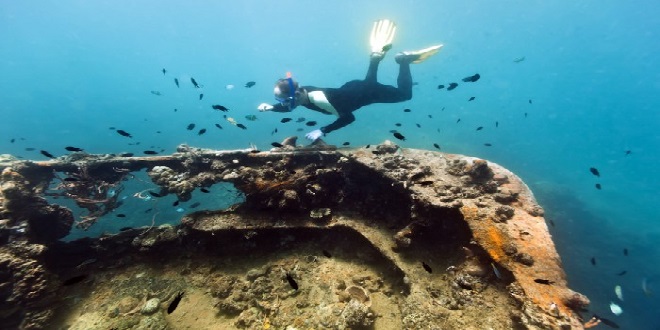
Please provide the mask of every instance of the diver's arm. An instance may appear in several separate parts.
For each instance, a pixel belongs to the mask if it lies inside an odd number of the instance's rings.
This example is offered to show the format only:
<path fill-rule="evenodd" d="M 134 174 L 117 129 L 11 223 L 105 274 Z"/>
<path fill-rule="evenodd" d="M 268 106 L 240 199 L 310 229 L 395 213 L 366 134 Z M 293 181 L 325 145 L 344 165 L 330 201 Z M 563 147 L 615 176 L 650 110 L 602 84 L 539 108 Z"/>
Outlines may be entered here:
<path fill-rule="evenodd" d="M 292 110 L 288 105 L 280 104 L 282 103 L 278 103 L 271 106 L 274 106 L 268 111 L 281 112 L 291 112 Z"/>
<path fill-rule="evenodd" d="M 346 126 L 354 121 L 355 119 L 354 115 L 351 113 L 350 113 L 343 115 L 339 116 L 337 120 L 330 124 L 326 126 L 321 128 L 321 131 L 325 134 L 326 134 L 343 127 Z"/>

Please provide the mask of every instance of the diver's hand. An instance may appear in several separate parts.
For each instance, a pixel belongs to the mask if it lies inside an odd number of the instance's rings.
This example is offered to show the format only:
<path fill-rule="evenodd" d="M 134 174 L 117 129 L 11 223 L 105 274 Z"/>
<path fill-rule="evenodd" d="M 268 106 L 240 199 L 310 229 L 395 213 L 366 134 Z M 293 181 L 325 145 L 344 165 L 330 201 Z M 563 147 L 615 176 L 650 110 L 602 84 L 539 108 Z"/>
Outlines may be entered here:
<path fill-rule="evenodd" d="M 257 108 L 258 110 L 262 112 L 272 110 L 273 108 L 273 106 L 269 104 L 265 103 L 261 103 Z"/>
<path fill-rule="evenodd" d="M 316 140 L 323 135 L 323 132 L 319 129 L 317 129 L 306 134 L 306 138 L 312 141 L 314 141 Z"/>

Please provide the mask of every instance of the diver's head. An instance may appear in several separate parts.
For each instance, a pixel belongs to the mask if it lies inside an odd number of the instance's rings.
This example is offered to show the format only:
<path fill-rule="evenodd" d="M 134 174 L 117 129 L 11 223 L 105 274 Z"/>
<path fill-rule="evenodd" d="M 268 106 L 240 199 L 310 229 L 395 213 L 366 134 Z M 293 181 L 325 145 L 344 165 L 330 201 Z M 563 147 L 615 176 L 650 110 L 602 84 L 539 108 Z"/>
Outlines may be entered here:
<path fill-rule="evenodd" d="M 287 106 L 291 109 L 295 108 L 297 104 L 296 100 L 298 88 L 299 87 L 298 83 L 289 76 L 287 78 L 283 78 L 278 80 L 275 85 L 274 90 L 275 99 L 282 104 Z"/>

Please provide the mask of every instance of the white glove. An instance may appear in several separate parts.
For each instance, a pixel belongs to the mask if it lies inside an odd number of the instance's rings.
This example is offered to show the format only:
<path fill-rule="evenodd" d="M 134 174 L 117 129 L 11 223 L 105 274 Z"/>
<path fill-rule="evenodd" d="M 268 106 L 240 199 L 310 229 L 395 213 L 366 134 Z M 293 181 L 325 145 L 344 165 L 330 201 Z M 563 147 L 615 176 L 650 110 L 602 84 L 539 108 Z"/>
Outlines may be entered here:
<path fill-rule="evenodd" d="M 272 110 L 273 108 L 273 106 L 269 104 L 265 103 L 261 103 L 257 108 L 258 110 L 262 112 Z"/>
<path fill-rule="evenodd" d="M 306 134 L 306 138 L 313 141 L 317 140 L 317 139 L 323 135 L 323 132 L 319 129 L 317 129 Z"/>

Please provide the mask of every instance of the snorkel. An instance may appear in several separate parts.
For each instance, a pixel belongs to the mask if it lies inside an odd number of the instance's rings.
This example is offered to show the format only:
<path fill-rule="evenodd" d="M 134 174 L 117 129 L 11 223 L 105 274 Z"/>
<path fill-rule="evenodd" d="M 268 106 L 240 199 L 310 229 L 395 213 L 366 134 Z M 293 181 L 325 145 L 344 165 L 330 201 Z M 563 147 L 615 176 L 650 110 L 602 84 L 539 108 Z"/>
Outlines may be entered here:
<path fill-rule="evenodd" d="M 296 92 L 294 83 L 290 72 L 287 72 L 286 76 L 287 78 L 285 79 L 288 83 L 289 90 L 288 97 L 283 98 L 281 97 L 275 96 L 275 99 L 283 105 L 287 105 L 291 111 L 293 109 L 296 107 L 295 95 L 295 91 Z"/>

